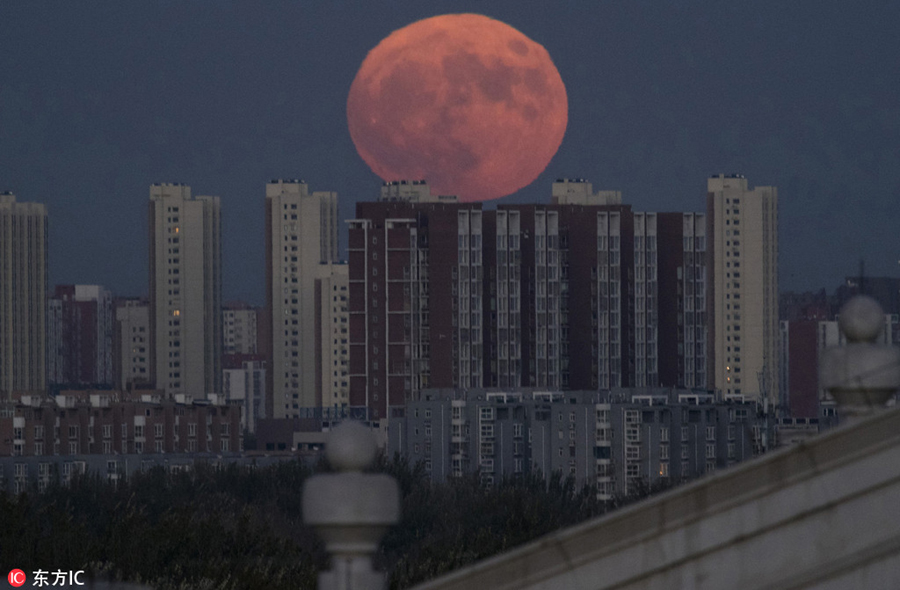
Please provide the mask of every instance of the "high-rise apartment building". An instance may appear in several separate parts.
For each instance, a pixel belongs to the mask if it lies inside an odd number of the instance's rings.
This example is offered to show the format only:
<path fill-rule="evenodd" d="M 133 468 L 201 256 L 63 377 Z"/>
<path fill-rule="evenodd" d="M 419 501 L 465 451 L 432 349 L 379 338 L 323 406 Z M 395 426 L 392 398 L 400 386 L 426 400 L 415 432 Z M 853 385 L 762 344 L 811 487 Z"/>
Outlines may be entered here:
<path fill-rule="evenodd" d="M 739 175 L 717 175 L 708 179 L 707 208 L 707 233 L 709 237 L 710 259 L 708 278 L 710 282 L 709 355 L 708 386 L 726 394 L 746 396 L 775 403 L 779 402 L 779 342 L 777 259 L 778 251 L 777 224 L 777 190 L 774 186 L 749 189 L 747 179 Z"/>
<path fill-rule="evenodd" d="M 298 180 L 273 180 L 266 185 L 266 242 L 267 302 L 265 334 L 266 355 L 270 362 L 267 373 L 270 408 L 266 415 L 276 418 L 303 417 L 322 407 L 321 392 L 316 386 L 318 372 L 316 346 L 317 336 L 316 279 L 331 277 L 334 265 L 338 262 L 337 193 L 328 191 L 310 192 L 306 182 Z"/>
<path fill-rule="evenodd" d="M 320 396 L 320 406 L 338 411 L 346 409 L 349 405 L 349 277 L 347 264 L 330 265 L 331 274 L 317 279 L 315 287 L 317 324 L 315 349 L 317 357 L 316 389 Z"/>
<path fill-rule="evenodd" d="M 705 388 L 707 383 L 708 335 L 706 216 L 699 213 L 635 213 L 635 296 L 636 386 L 657 385 L 673 387 Z"/>
<path fill-rule="evenodd" d="M 17 203 L 13 193 L 5 192 L 0 195 L 0 399 L 8 397 L 14 391 L 44 391 L 46 386 L 46 315 L 48 218 L 45 205 L 36 203 Z"/>
<path fill-rule="evenodd" d="M 357 204 L 357 219 L 350 221 L 351 406 L 377 409 L 379 415 L 412 394 L 430 387 L 533 387 L 553 390 L 604 389 L 639 386 L 704 387 L 707 380 L 707 321 L 706 223 L 704 214 L 634 212 L 615 191 L 594 192 L 590 182 L 564 179 L 555 182 L 550 205 L 505 205 L 483 212 L 478 204 L 458 204 L 451 199 L 431 197 L 425 182 L 385 184 L 380 202 Z"/>
<path fill-rule="evenodd" d="M 705 349 L 706 327 L 705 300 L 697 303 L 696 292 L 705 298 L 705 223 L 703 214 L 633 212 L 615 191 L 593 192 L 591 184 L 583 180 L 560 179 L 554 185 L 551 205 L 504 205 L 485 213 L 485 265 L 487 278 L 485 309 L 491 309 L 485 341 L 492 360 L 486 370 L 485 386 L 584 389 L 660 385 L 678 387 L 705 386 Z"/>
<path fill-rule="evenodd" d="M 156 387 L 169 395 L 182 394 L 198 396 L 221 391 L 222 377 L 221 363 L 222 341 L 221 288 L 221 214 L 219 196 L 191 196 L 190 186 L 177 184 L 155 184 L 150 187 L 149 216 L 150 323 L 150 360 Z"/>
<path fill-rule="evenodd" d="M 486 212 L 485 261 L 489 283 L 485 308 L 497 311 L 490 315 L 488 337 L 490 356 L 498 360 L 489 366 L 487 385 L 501 387 L 546 387 L 556 389 L 607 388 L 631 385 L 634 346 L 630 330 L 633 307 L 626 295 L 633 289 L 633 213 L 629 205 L 588 204 L 528 205 L 501 205 L 494 211 Z"/>
<path fill-rule="evenodd" d="M 109 291 L 98 285 L 57 285 L 48 306 L 48 380 L 51 385 L 90 386 L 114 386 L 113 349 L 114 326 L 112 296 Z"/>
<path fill-rule="evenodd" d="M 387 406 L 401 404 L 413 392 L 430 387 L 478 387 L 483 381 L 484 362 L 483 345 L 483 217 L 480 203 L 458 203 L 455 197 L 433 196 L 425 181 L 402 181 L 383 184 L 379 202 L 358 202 L 355 219 L 349 221 L 350 407 L 360 415 L 376 421 L 385 418 Z"/>
<path fill-rule="evenodd" d="M 114 357 L 114 377 L 115 387 L 122 391 L 147 388 L 153 381 L 150 360 L 150 325 L 149 302 L 141 298 L 118 299 L 115 304 Z"/>

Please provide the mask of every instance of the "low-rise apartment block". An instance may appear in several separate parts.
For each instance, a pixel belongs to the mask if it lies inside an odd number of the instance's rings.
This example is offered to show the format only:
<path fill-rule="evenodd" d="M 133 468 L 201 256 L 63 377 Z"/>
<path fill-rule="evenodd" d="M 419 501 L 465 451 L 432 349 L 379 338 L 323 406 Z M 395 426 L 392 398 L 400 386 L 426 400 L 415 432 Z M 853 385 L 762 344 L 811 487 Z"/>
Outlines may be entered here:
<path fill-rule="evenodd" d="M 54 398 L 39 396 L 22 396 L 19 401 L 5 405 L 0 414 L 0 457 L 61 456 L 168 453 L 229 452 L 242 451 L 241 404 L 225 403 L 224 396 L 212 394 L 206 400 L 193 400 L 181 394 L 172 399 L 162 399 L 160 395 L 144 394 L 133 400 L 120 399 L 115 392 L 66 392 Z"/>
<path fill-rule="evenodd" d="M 481 389 L 463 390 L 451 389 L 425 390 L 405 407 L 392 407 L 388 438 L 388 456 L 398 452 L 415 462 L 421 462 L 436 482 L 477 471 L 485 482 L 535 471 L 548 475 L 555 472 L 574 477 L 578 485 L 596 485 L 599 497 L 607 500 L 639 491 L 645 486 L 688 480 L 755 456 L 764 450 L 766 422 L 756 403 L 737 398 L 724 401 L 704 390 L 678 390 L 652 388 L 570 392 L 523 390 L 508 392 Z"/>

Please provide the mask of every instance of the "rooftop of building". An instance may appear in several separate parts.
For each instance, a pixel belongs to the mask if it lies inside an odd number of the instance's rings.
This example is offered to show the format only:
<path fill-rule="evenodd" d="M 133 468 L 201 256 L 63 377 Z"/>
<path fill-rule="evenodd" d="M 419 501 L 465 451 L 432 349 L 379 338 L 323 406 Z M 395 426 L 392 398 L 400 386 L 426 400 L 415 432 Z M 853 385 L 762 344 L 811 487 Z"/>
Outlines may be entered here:
<path fill-rule="evenodd" d="M 218 406 L 235 405 L 239 403 L 226 399 L 225 394 L 209 394 L 197 397 L 185 394 L 178 394 L 168 397 L 162 390 L 139 390 L 135 392 L 123 392 L 115 390 L 64 390 L 53 396 L 36 393 L 28 393 L 14 394 L 11 400 L 4 402 L 6 408 L 15 412 L 27 408 L 42 408 L 61 409 L 81 407 L 93 407 L 97 408 L 110 407 L 122 404 L 140 404 L 158 406 L 167 405 L 190 406 Z"/>
<path fill-rule="evenodd" d="M 640 387 L 636 388 L 614 388 L 610 390 L 585 390 L 565 391 L 530 388 L 505 389 L 497 388 L 474 388 L 468 389 L 446 388 L 427 389 L 420 391 L 412 401 L 444 401 L 449 400 L 474 402 L 483 401 L 538 401 L 580 404 L 614 403 L 650 405 L 699 405 L 721 403 L 741 404 L 746 403 L 756 403 L 755 398 L 738 395 L 727 396 L 713 390 L 701 389 L 682 389 L 662 387 Z"/>

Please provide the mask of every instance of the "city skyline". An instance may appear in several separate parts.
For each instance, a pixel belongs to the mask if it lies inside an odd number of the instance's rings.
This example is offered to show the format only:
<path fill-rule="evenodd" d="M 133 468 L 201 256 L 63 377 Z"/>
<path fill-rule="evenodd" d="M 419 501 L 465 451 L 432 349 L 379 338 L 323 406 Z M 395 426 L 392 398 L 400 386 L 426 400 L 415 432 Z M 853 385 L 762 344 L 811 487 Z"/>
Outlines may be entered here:
<path fill-rule="evenodd" d="M 224 298 L 264 303 L 264 200 L 260 186 L 270 178 L 297 177 L 340 196 L 340 257 L 346 257 L 346 226 L 356 202 L 375 199 L 379 181 L 356 154 L 346 127 L 346 99 L 351 81 L 367 52 L 389 33 L 420 18 L 448 12 L 483 11 L 476 3 L 374 7 L 350 3 L 336 7 L 278 6 L 259 11 L 231 2 L 212 10 L 174 3 L 80 10 L 60 3 L 51 12 L 8 3 L 0 7 L 0 29 L 10 44 L 31 47 L 25 56 L 9 52 L 0 58 L 0 190 L 11 190 L 21 202 L 45 203 L 50 221 L 49 284 L 100 284 L 121 296 L 147 293 L 146 187 L 155 182 L 184 182 L 222 197 Z M 498 2 L 487 15 L 512 25 L 547 48 L 569 90 L 570 124 L 559 152 L 536 182 L 496 204 L 543 203 L 554 177 L 585 177 L 599 189 L 619 191 L 636 210 L 703 211 L 706 177 L 718 173 L 742 173 L 759 185 L 779 186 L 779 286 L 784 290 L 830 288 L 857 271 L 860 258 L 871 276 L 895 276 L 898 268 L 890 237 L 898 211 L 900 115 L 897 105 L 899 50 L 891 41 L 897 6 L 846 7 L 839 3 L 803 2 L 790 5 L 583 6 Z"/>

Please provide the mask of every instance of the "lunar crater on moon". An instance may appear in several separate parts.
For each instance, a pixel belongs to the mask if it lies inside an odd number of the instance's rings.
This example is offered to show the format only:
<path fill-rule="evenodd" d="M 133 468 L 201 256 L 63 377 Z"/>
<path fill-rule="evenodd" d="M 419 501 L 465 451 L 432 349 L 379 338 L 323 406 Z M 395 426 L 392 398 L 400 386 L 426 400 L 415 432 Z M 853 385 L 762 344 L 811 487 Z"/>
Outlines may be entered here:
<path fill-rule="evenodd" d="M 532 182 L 546 167 L 560 145 L 567 123 L 567 99 L 563 82 L 545 49 L 512 27 L 479 14 L 444 15 L 420 21 L 394 32 L 368 54 L 351 86 L 347 107 L 349 131 L 360 155 L 382 180 L 427 179 L 435 194 L 456 194 L 464 201 L 493 199 L 508 195 Z"/>

